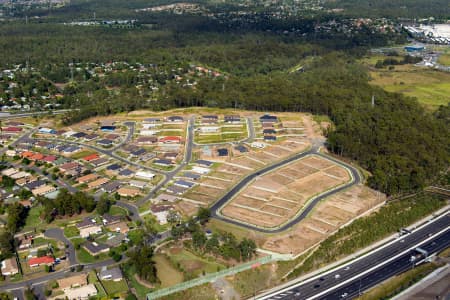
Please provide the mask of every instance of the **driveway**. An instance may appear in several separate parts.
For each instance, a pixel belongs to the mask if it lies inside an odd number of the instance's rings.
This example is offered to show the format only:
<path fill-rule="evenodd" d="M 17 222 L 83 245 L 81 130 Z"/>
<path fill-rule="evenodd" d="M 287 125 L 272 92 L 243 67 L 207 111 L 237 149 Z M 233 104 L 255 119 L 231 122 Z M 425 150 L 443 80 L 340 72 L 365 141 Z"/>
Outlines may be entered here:
<path fill-rule="evenodd" d="M 69 260 L 69 262 L 70 266 L 77 265 L 78 263 L 76 257 L 76 253 L 73 245 L 72 242 L 65 237 L 63 232 L 64 231 L 59 228 L 48 228 L 44 233 L 45 237 L 46 237 L 58 240 L 62 242 L 66 245 L 69 245 L 66 249 L 66 256 Z"/>

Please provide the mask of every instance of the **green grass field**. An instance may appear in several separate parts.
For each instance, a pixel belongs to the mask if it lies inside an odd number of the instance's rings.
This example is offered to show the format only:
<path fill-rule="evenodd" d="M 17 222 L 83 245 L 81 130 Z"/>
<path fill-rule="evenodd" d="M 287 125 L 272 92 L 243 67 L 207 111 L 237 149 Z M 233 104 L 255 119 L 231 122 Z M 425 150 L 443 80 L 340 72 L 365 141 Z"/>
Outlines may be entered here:
<path fill-rule="evenodd" d="M 33 229 L 40 226 L 43 222 L 40 218 L 40 216 L 43 210 L 43 208 L 40 204 L 39 206 L 35 206 L 31 208 L 26 219 L 24 229 L 26 230 Z"/>
<path fill-rule="evenodd" d="M 447 51 L 447 53 L 441 55 L 438 60 L 439 63 L 446 66 L 450 66 L 450 51 Z"/>
<path fill-rule="evenodd" d="M 162 254 L 158 254 L 153 257 L 156 264 L 157 270 L 157 275 L 161 283 L 162 288 L 174 285 L 178 283 L 183 282 L 184 277 L 183 273 L 177 270 L 166 257 L 166 256 Z"/>
<path fill-rule="evenodd" d="M 79 230 L 74 226 L 68 226 L 64 227 L 64 235 L 68 238 L 74 237 L 79 235 Z"/>
<path fill-rule="evenodd" d="M 111 215 L 115 215 L 124 216 L 128 215 L 127 211 L 124 209 L 118 206 L 114 205 L 113 204 L 110 208 L 109 212 Z"/>
<path fill-rule="evenodd" d="M 103 287 L 105 288 L 106 292 L 110 297 L 116 295 L 116 294 L 125 292 L 129 289 L 128 288 L 126 281 L 123 279 L 120 281 L 116 281 L 118 282 L 103 280 L 102 283 Z"/>
<path fill-rule="evenodd" d="M 447 105 L 450 101 L 450 73 L 447 73 L 426 68 L 422 68 L 409 65 L 402 66 L 396 66 L 394 70 L 388 70 L 384 69 L 376 71 L 372 71 L 370 74 L 372 78 L 371 83 L 382 87 L 388 91 L 402 93 L 407 96 L 414 97 L 427 108 L 433 110 L 437 109 L 441 105 Z"/>
<path fill-rule="evenodd" d="M 171 260 L 182 267 L 185 271 L 193 277 L 197 277 L 205 273 L 212 273 L 216 272 L 220 269 L 224 269 L 225 267 L 224 265 L 211 261 L 204 259 L 185 249 L 177 249 L 177 251 L 170 251 L 169 255 Z"/>
<path fill-rule="evenodd" d="M 80 151 L 70 156 L 73 159 L 79 159 L 92 154 L 96 153 L 98 153 L 92 150 L 82 150 L 84 151 Z"/>

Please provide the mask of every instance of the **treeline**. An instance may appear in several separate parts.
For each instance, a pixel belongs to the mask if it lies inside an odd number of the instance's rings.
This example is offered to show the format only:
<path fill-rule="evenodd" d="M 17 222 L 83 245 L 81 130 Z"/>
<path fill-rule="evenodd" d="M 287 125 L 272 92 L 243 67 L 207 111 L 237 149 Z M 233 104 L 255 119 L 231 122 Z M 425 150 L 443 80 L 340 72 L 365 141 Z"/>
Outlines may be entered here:
<path fill-rule="evenodd" d="M 422 58 L 408 55 L 406 55 L 400 60 L 399 60 L 395 58 L 390 58 L 390 57 L 383 60 L 378 60 L 376 64 L 375 65 L 376 68 L 382 68 L 386 66 L 396 65 L 413 64 L 417 63 L 422 61 Z"/>
<path fill-rule="evenodd" d="M 83 210 L 87 212 L 91 212 L 95 209 L 96 205 L 94 198 L 82 192 L 76 192 L 75 194 L 71 194 L 65 189 L 60 189 L 58 196 L 54 200 L 43 197 L 39 197 L 37 200 L 43 205 L 44 209 L 41 217 L 48 223 L 52 222 L 56 218 L 60 216 L 71 216 L 76 214 L 80 214 Z"/>

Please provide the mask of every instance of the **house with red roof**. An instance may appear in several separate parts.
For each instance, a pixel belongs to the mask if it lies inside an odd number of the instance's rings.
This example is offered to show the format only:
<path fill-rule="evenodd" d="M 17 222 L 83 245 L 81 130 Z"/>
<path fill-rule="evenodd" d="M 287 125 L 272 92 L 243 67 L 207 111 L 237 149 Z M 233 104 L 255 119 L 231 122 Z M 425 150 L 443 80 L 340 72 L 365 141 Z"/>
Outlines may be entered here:
<path fill-rule="evenodd" d="M 83 156 L 83 160 L 87 161 L 91 161 L 99 158 L 99 155 L 95 153 L 84 157 Z"/>
<path fill-rule="evenodd" d="M 45 156 L 42 160 L 46 162 L 52 163 L 57 160 L 57 157 L 53 155 L 49 155 Z"/>
<path fill-rule="evenodd" d="M 177 144 L 181 143 L 181 137 L 177 136 L 165 136 L 167 137 L 160 138 L 159 142 L 167 144 L 171 143 L 172 144 Z"/>
<path fill-rule="evenodd" d="M 46 265 L 50 266 L 54 264 L 55 261 L 53 257 L 47 256 L 45 256 L 41 257 L 29 258 L 28 263 L 30 267 L 37 267 L 41 265 Z"/>
<path fill-rule="evenodd" d="M 36 160 L 42 160 L 45 156 L 42 154 L 40 153 L 36 153 L 29 158 L 32 160 L 38 161 Z"/>
<path fill-rule="evenodd" d="M 21 153 L 22 158 L 29 158 L 33 156 L 34 154 L 34 152 L 29 151 L 25 151 Z"/>
<path fill-rule="evenodd" d="M 22 130 L 22 128 L 13 126 L 8 127 L 2 128 L 2 131 L 5 132 L 21 132 Z"/>

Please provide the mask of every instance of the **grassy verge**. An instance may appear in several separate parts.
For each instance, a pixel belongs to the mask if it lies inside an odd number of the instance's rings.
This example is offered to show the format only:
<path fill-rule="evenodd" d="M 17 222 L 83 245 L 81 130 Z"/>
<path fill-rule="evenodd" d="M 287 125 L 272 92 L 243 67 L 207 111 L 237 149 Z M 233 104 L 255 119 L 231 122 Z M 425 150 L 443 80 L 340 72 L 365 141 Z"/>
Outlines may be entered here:
<path fill-rule="evenodd" d="M 394 296 L 416 283 L 433 271 L 439 267 L 431 263 L 426 263 L 428 264 L 423 264 L 413 269 L 399 275 L 382 283 L 361 296 L 357 299 L 363 300 L 378 299 L 389 299 Z"/>
<path fill-rule="evenodd" d="M 31 229 L 38 227 L 43 224 L 43 222 L 40 218 L 40 216 L 43 210 L 43 208 L 40 204 L 39 206 L 35 206 L 30 209 L 27 217 L 25 223 L 24 229 L 28 230 Z"/>
<path fill-rule="evenodd" d="M 159 298 L 161 300 L 175 300 L 179 299 L 188 300 L 213 300 L 217 299 L 215 291 L 212 287 L 211 284 L 206 284 L 198 286 L 183 291 L 172 294 Z"/>
<path fill-rule="evenodd" d="M 111 215 L 115 215 L 124 216 L 128 215 L 128 212 L 124 209 L 118 206 L 113 205 L 112 207 L 111 205 L 109 212 Z"/>
<path fill-rule="evenodd" d="M 79 230 L 74 226 L 66 226 L 68 227 L 64 227 L 64 235 L 68 238 L 74 237 L 79 235 Z"/>
<path fill-rule="evenodd" d="M 123 279 L 119 281 L 102 281 L 102 284 L 106 291 L 106 292 L 109 296 L 113 296 L 117 294 L 126 292 L 128 289 L 128 287 L 126 281 Z"/>
<path fill-rule="evenodd" d="M 289 278 L 294 278 L 315 269 L 319 268 L 357 251 L 396 232 L 401 228 L 405 227 L 417 221 L 444 206 L 447 202 L 438 197 L 424 193 L 413 197 L 392 202 L 384 206 L 377 212 L 366 217 L 357 220 L 348 226 L 341 229 L 335 234 L 326 239 L 312 255 L 305 260 L 303 264 L 294 270 L 289 276 Z"/>
<path fill-rule="evenodd" d="M 216 272 L 221 269 L 225 269 L 225 266 L 217 263 L 213 261 L 209 261 L 185 249 L 177 249 L 177 251 L 171 252 L 169 254 L 169 258 L 186 273 L 188 278 L 194 278 L 207 273 L 212 273 Z"/>
<path fill-rule="evenodd" d="M 265 289 L 269 287 L 273 284 L 272 279 L 272 273 L 270 265 L 264 265 L 257 268 L 244 271 L 226 279 L 232 284 L 234 288 L 240 295 L 243 299 L 256 295 L 260 291 Z"/>

